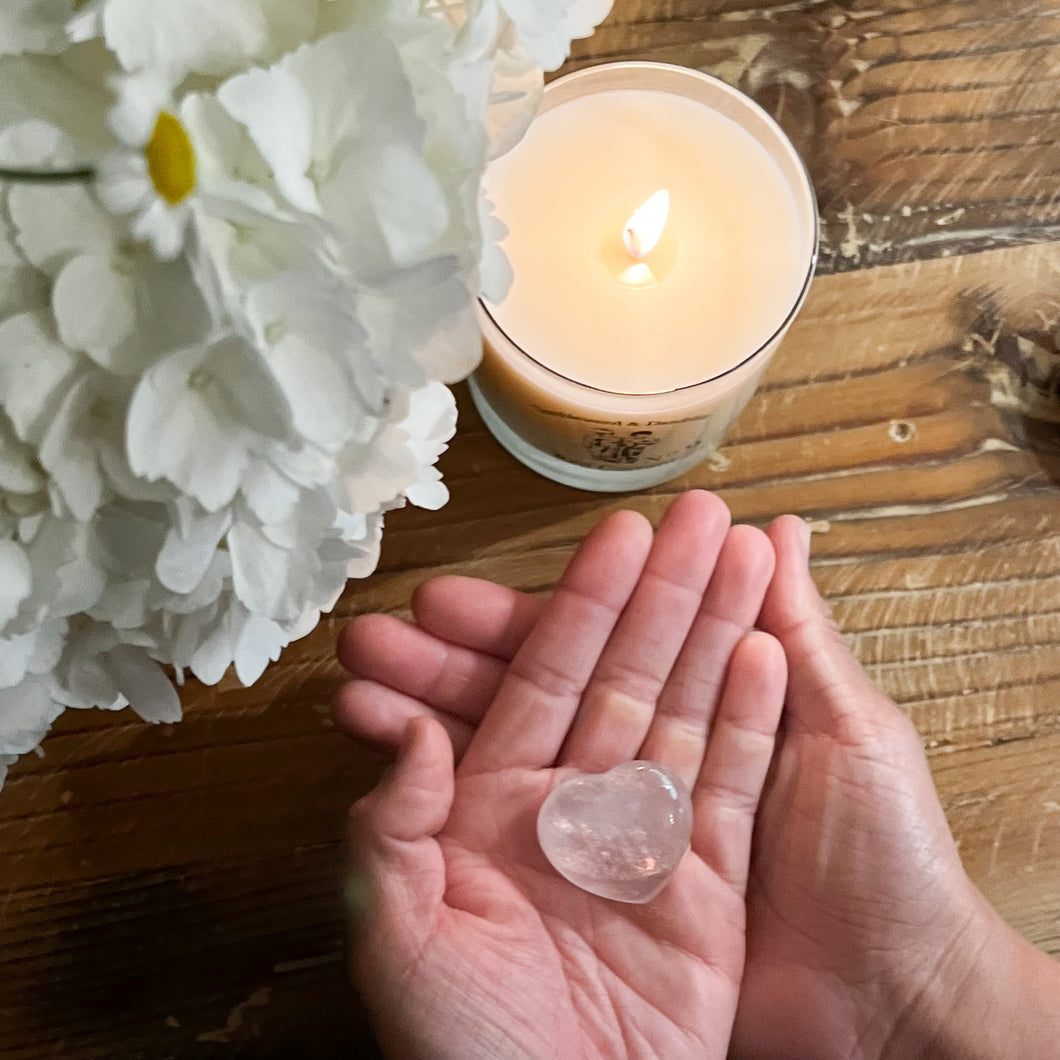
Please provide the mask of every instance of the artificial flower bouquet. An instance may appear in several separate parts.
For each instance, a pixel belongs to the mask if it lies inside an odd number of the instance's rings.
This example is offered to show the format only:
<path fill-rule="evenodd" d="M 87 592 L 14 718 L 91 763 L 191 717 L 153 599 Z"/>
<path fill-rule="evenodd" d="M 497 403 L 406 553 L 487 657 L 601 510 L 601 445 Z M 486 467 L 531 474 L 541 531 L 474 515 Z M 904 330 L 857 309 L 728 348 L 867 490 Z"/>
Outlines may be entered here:
<path fill-rule="evenodd" d="M 2 0 L 0 21 L 0 778 L 17 755 L 33 750 L 65 707 L 133 708 L 148 721 L 176 721 L 181 709 L 171 676 L 217 683 L 231 664 L 245 685 L 334 605 L 348 578 L 365 576 L 375 568 L 385 512 L 406 502 L 436 509 L 448 499 L 434 464 L 456 426 L 450 384 L 473 369 L 481 352 L 474 301 L 502 296 L 509 276 L 480 180 L 488 160 L 517 142 L 535 108 L 543 78 L 605 15 L 611 0 L 92 0 Z"/>

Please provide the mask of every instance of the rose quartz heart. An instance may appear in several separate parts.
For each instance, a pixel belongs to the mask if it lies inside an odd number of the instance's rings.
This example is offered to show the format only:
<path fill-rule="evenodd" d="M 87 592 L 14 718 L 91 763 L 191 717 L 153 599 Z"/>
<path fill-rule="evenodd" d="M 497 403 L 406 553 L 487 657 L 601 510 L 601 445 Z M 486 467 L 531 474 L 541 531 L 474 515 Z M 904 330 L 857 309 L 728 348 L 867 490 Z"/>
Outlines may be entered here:
<path fill-rule="evenodd" d="M 647 903 L 663 888 L 689 846 L 692 818 L 690 795 L 682 781 L 663 766 L 652 762 L 634 761 L 621 764 L 602 774 L 580 774 L 561 782 L 545 799 L 538 814 L 537 831 L 540 846 L 552 866 L 568 881 L 595 895 L 630 903 Z"/>

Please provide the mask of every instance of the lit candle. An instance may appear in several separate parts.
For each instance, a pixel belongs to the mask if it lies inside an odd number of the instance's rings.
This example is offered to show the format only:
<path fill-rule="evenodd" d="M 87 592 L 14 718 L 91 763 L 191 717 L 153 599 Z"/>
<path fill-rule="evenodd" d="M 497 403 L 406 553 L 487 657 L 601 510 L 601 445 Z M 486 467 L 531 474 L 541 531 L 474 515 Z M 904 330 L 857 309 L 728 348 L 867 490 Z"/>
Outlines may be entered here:
<path fill-rule="evenodd" d="M 503 302 L 482 306 L 485 356 L 470 385 L 477 405 L 497 438 L 524 463 L 557 480 L 590 489 L 630 490 L 672 478 L 709 455 L 746 402 L 806 293 L 816 256 L 817 222 L 812 190 L 798 156 L 778 126 L 754 103 L 720 81 L 690 70 L 647 62 L 593 67 L 549 84 L 542 109 L 522 142 L 488 169 L 485 190 L 510 231 L 503 244 L 513 266 L 514 282 Z"/>

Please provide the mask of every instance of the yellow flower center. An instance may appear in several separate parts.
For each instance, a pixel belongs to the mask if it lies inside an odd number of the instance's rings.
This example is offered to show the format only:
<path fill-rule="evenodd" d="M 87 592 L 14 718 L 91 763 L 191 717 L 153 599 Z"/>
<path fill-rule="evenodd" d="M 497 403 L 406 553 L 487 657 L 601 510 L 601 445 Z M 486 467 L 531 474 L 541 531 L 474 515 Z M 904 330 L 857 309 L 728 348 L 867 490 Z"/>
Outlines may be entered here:
<path fill-rule="evenodd" d="M 171 205 L 179 204 L 195 187 L 195 154 L 189 137 L 178 119 L 169 113 L 164 112 L 159 115 L 152 137 L 144 150 L 152 183 L 160 196 Z"/>

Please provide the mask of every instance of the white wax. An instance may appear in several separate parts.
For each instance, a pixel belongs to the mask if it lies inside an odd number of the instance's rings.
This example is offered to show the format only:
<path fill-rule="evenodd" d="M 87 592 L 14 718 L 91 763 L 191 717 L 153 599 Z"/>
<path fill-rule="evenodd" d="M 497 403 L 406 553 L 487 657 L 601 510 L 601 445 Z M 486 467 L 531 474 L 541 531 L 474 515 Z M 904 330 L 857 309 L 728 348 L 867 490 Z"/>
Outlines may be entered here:
<path fill-rule="evenodd" d="M 661 393 L 708 380 L 743 362 L 777 332 L 797 302 L 806 277 L 808 255 L 791 189 L 767 151 L 738 123 L 697 101 L 653 89 L 617 89 L 571 99 L 538 116 L 520 145 L 488 167 L 485 190 L 510 232 L 503 245 L 515 272 L 508 297 L 488 310 L 508 337 L 539 363 L 579 383 L 621 394 Z M 660 188 L 668 190 L 672 210 L 661 243 L 643 259 L 656 279 L 647 286 L 629 286 L 620 276 L 634 261 L 622 244 L 622 230 L 633 211 Z"/>

